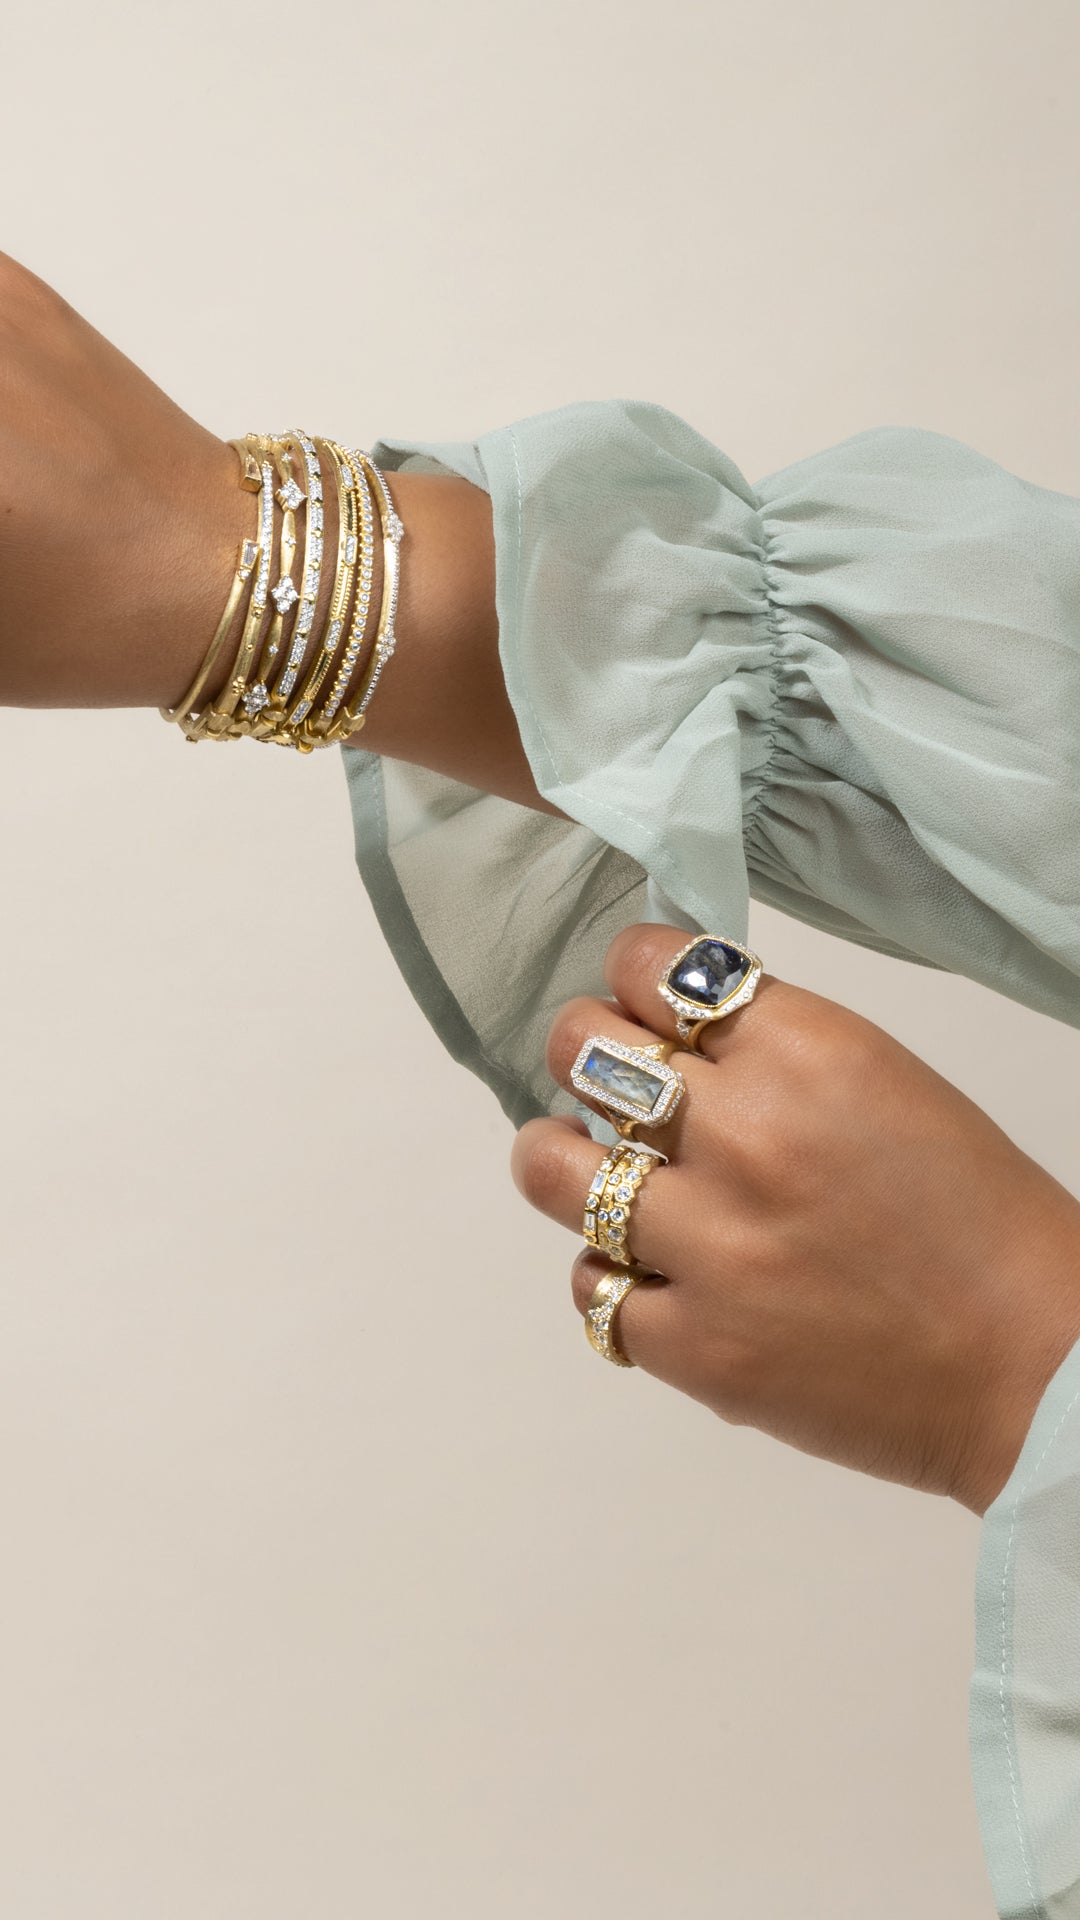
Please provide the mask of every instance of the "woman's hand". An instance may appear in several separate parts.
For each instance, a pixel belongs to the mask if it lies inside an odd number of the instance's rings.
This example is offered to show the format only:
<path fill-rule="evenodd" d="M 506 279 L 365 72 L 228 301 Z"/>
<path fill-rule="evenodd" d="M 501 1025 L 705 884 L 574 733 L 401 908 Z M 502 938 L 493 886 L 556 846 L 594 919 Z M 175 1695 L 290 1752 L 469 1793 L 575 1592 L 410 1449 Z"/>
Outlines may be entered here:
<path fill-rule="evenodd" d="M 808 1452 L 886 1479 L 953 1497 L 980 1515 L 1009 1478 L 1043 1389 L 1080 1334 L 1080 1204 L 961 1092 L 872 1022 L 811 992 L 763 973 L 751 1003 L 701 1033 L 708 1059 L 681 1052 L 671 1058 L 687 1089 L 670 1123 L 642 1136 L 671 1157 L 644 1179 L 631 1209 L 630 1244 L 637 1261 L 667 1278 L 635 1287 L 619 1308 L 618 1341 L 630 1359 L 734 1423 L 752 1425 Z M 643 924 L 625 929 L 609 948 L 605 972 L 617 1003 L 583 998 L 566 1004 L 551 1027 L 547 1063 L 562 1085 L 584 1040 L 595 1031 L 635 1044 L 675 1037 L 674 1018 L 655 985 L 686 936 L 681 930 Z M 584 1196 L 604 1153 L 573 1120 L 537 1119 L 519 1130 L 511 1159 L 515 1181 L 531 1204 L 581 1234 Z M 586 1248 L 573 1265 L 573 1293 L 580 1312 L 610 1261 Z"/>

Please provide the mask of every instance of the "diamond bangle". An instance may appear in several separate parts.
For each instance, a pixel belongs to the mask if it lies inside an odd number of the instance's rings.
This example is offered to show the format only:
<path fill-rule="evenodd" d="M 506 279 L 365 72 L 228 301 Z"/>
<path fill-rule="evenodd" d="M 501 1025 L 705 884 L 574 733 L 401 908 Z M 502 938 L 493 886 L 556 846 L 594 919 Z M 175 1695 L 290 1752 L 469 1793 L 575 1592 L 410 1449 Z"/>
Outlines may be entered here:
<path fill-rule="evenodd" d="M 365 451 L 356 449 L 353 456 L 373 478 L 382 531 L 384 564 L 380 613 L 374 646 L 354 699 L 346 706 L 325 735 L 328 741 L 339 741 L 358 731 L 363 726 L 367 707 L 386 662 L 393 653 L 396 642 L 394 626 L 399 584 L 399 544 L 405 529 L 395 509 L 383 476 Z"/>

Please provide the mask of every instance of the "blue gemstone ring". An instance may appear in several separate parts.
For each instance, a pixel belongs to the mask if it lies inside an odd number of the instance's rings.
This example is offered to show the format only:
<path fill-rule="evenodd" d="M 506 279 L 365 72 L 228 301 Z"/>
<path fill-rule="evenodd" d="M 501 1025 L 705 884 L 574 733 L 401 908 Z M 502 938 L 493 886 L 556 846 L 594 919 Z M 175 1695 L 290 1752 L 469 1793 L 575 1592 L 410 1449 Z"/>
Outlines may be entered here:
<path fill-rule="evenodd" d="M 762 972 L 762 961 L 748 949 L 728 938 L 698 935 L 675 955 L 658 982 L 658 991 L 676 1014 L 676 1030 L 687 1050 L 701 1052 L 697 1037 L 704 1026 L 723 1018 L 750 1001 Z"/>
<path fill-rule="evenodd" d="M 631 1138 L 636 1125 L 658 1126 L 668 1120 L 686 1089 L 683 1076 L 666 1064 L 668 1057 L 675 1049 L 675 1043 L 670 1041 L 634 1047 L 596 1034 L 586 1041 L 569 1071 L 572 1085 L 603 1108 L 615 1130 L 624 1138 Z"/>

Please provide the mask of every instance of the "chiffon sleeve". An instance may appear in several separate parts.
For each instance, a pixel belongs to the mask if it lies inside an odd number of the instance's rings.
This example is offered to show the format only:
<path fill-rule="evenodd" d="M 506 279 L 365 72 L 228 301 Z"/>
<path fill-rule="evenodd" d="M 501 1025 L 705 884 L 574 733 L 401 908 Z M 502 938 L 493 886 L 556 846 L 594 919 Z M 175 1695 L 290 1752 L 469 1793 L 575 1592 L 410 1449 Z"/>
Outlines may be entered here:
<path fill-rule="evenodd" d="M 543 1045 L 557 1007 L 575 993 L 606 993 L 602 957 L 619 927 L 646 918 L 747 940 L 750 896 L 844 938 L 927 967 L 959 972 L 1074 1027 L 1080 1020 L 1080 500 L 1027 482 L 958 440 L 918 427 L 874 427 L 750 484 L 731 459 L 680 418 L 654 403 L 616 400 L 571 404 L 458 443 L 380 440 L 371 451 L 382 467 L 461 474 L 492 496 L 500 652 L 506 683 L 537 789 L 570 817 L 560 820 L 357 748 L 344 749 L 360 871 L 401 972 L 450 1052 L 490 1087 L 515 1125 L 540 1112 L 580 1111 L 600 1139 L 611 1129 L 549 1080 Z M 976 1652 L 969 1725 L 976 1803 L 995 1897 L 1002 1920 L 1080 1920 L 1080 1344 L 1047 1388 L 1013 1475 L 983 1520 L 975 1597 Z"/>
<path fill-rule="evenodd" d="M 505 678 L 537 789 L 570 817 L 563 821 L 408 765 L 344 747 L 359 866 L 386 937 L 416 998 L 452 1053 L 491 1087 L 515 1125 L 536 1113 L 581 1110 L 546 1074 L 543 1040 L 558 1005 L 576 993 L 603 992 L 602 955 L 622 924 L 647 918 L 747 939 L 750 895 L 844 938 L 923 965 L 964 974 L 1074 1026 L 1080 1017 L 1080 500 L 1028 483 L 957 440 L 917 427 L 872 428 L 750 485 L 731 459 L 675 414 L 653 403 L 614 400 L 571 404 L 458 443 L 380 440 L 371 451 L 382 467 L 460 474 L 491 494 L 499 642 Z"/>
<path fill-rule="evenodd" d="M 977 1816 L 997 1911 L 1002 1920 L 1076 1920 L 1080 1913 L 1080 1342 L 1076 1343 L 1045 1391 L 1010 1479 L 983 1517 L 976 1574 L 975 1661 L 969 1696 L 969 1731 Z"/>

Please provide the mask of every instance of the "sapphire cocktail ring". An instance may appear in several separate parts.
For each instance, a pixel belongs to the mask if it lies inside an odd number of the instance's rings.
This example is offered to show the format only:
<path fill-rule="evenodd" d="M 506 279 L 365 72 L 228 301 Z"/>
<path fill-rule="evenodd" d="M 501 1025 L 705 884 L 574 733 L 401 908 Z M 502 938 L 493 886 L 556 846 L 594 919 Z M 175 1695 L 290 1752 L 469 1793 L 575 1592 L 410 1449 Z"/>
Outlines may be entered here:
<path fill-rule="evenodd" d="M 677 1033 L 687 1050 L 701 1053 L 698 1037 L 703 1027 L 730 1014 L 752 998 L 762 971 L 762 961 L 748 949 L 728 938 L 698 935 L 675 955 L 658 982 L 658 991 L 675 1012 Z"/>
<path fill-rule="evenodd" d="M 665 1123 L 677 1105 L 686 1087 L 682 1075 L 667 1065 L 668 1056 L 676 1049 L 673 1041 L 634 1047 L 596 1034 L 584 1043 L 570 1071 L 571 1084 L 580 1092 L 590 1096 L 603 1109 L 617 1133 L 629 1140 L 636 1125 L 656 1126 Z"/>

